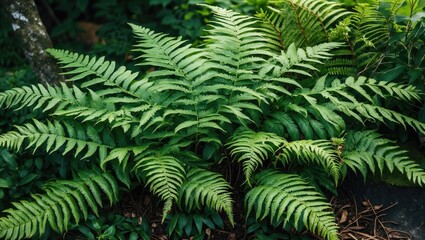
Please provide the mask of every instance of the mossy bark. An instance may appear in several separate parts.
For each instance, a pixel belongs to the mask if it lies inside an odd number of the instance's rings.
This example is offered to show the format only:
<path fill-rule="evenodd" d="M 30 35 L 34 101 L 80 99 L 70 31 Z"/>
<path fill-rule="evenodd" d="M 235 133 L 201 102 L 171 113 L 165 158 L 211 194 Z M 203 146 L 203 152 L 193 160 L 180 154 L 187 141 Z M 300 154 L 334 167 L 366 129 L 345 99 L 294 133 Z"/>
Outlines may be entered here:
<path fill-rule="evenodd" d="M 59 69 L 55 61 L 45 50 L 52 47 L 52 43 L 44 25 L 41 20 L 36 6 L 34 0 L 0 0 L 1 6 L 12 26 L 16 39 L 23 49 L 26 57 L 35 73 L 43 84 L 53 84 L 62 80 L 63 78 L 59 73 Z"/>

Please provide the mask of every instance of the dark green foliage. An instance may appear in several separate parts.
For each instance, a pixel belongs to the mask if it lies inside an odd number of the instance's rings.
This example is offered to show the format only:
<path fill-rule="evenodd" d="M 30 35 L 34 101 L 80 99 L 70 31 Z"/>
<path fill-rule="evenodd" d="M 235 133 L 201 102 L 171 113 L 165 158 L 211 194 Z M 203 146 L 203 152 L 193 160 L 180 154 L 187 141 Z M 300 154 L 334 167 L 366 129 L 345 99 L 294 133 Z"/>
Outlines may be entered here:
<path fill-rule="evenodd" d="M 159 155 L 157 156 L 153 156 L 138 158 L 136 155 L 134 170 L 140 170 L 142 175 L 145 180 L 145 184 L 149 186 L 152 192 L 157 195 L 163 200 L 165 201 L 163 219 L 164 220 L 167 214 L 172 208 L 173 202 L 177 200 L 179 188 L 180 188 L 184 180 L 185 175 L 185 171 L 182 165 L 183 165 L 179 160 L 172 156 Z"/>
<path fill-rule="evenodd" d="M 343 44 L 331 42 L 305 47 L 309 35 L 300 43 L 282 45 L 282 31 L 274 31 L 278 18 L 266 14 L 259 18 L 246 16 L 223 8 L 201 5 L 213 12 L 214 17 L 207 28 L 203 44 L 194 46 L 181 38 L 154 31 L 148 28 L 130 24 L 138 42 L 136 48 L 138 65 L 151 67 L 152 71 L 142 74 L 117 66 L 116 62 L 62 50 L 48 50 L 59 61 L 73 85 L 46 86 L 36 85 L 11 89 L 0 94 L 0 106 L 8 108 L 34 108 L 42 111 L 32 122 L 17 126 L 15 130 L 0 135 L 0 145 L 16 151 L 24 147 L 50 154 L 56 152 L 83 166 L 72 168 L 77 173 L 94 174 L 96 182 L 77 180 L 57 180 L 46 185 L 46 195 L 33 195 L 35 201 L 16 203 L 12 212 L 19 218 L 30 207 L 40 205 L 37 196 L 44 196 L 52 204 L 59 202 L 45 219 L 30 214 L 31 228 L 14 227 L 22 219 L 10 222 L 11 215 L 0 219 L 4 233 L 9 237 L 42 234 L 47 221 L 55 231 L 62 232 L 68 229 L 65 221 L 51 222 L 55 219 L 77 222 L 88 217 L 90 207 L 96 215 L 101 205 L 103 192 L 111 203 L 116 201 L 118 191 L 115 181 L 119 180 L 129 188 L 140 182 L 164 203 L 162 221 L 168 220 L 169 234 L 176 238 L 194 235 L 201 238 L 203 226 L 224 228 L 220 212 L 227 214 L 229 225 L 234 225 L 232 187 L 237 189 L 245 197 L 246 219 L 252 217 L 258 225 L 251 224 L 265 239 L 269 233 L 260 226 L 266 220 L 274 228 L 294 228 L 298 231 L 305 229 L 325 239 L 338 239 L 338 228 L 330 205 L 323 196 L 321 186 L 334 192 L 349 168 L 364 173 L 382 171 L 384 165 L 391 171 L 396 167 L 411 181 L 420 185 L 425 181 L 424 171 L 389 141 L 370 131 L 350 131 L 360 126 L 376 129 L 378 124 L 399 125 L 420 132 L 425 132 L 425 124 L 385 106 L 388 101 L 404 104 L 419 100 L 420 92 L 414 86 L 376 80 L 362 76 L 334 78 L 324 74 L 329 72 L 323 64 Z M 298 6 L 295 13 L 308 18 L 312 25 L 308 29 L 328 30 L 336 24 L 336 20 L 348 14 L 344 9 L 323 1 L 285 1 L 286 11 Z M 241 165 L 245 182 L 228 183 L 222 167 L 231 161 Z M 94 229 L 98 235 L 114 236 L 117 230 L 114 226 Z M 102 172 L 84 170 L 101 167 Z M 96 189 L 90 193 L 85 192 L 84 187 Z M 56 190 L 66 197 L 58 199 Z M 80 191 L 84 198 L 75 197 Z M 323 24 L 312 24 L 319 19 Z M 291 38 L 300 37 L 294 33 Z"/>
<path fill-rule="evenodd" d="M 250 181 L 252 175 L 258 167 L 262 166 L 264 162 L 272 158 L 272 156 L 278 147 L 286 141 L 277 135 L 270 133 L 260 132 L 256 133 L 252 131 L 245 131 L 238 134 L 236 134 L 232 137 L 232 141 L 227 144 L 229 147 L 231 156 L 237 160 L 238 162 L 242 162 L 244 174 L 249 185 Z"/>
<path fill-rule="evenodd" d="M 310 46 L 329 41 L 345 42 L 345 47 L 334 53 L 338 56 L 326 62 L 327 70 L 332 75 L 363 75 L 386 81 L 395 81 L 413 84 L 423 89 L 423 79 L 421 75 L 424 56 L 423 46 L 425 34 L 423 13 L 424 5 L 421 1 L 412 0 L 406 1 L 393 0 L 385 1 L 365 1 L 358 3 L 352 3 L 350 10 L 332 1 L 290 0 L 273 1 L 270 11 L 262 11 L 258 15 L 262 20 L 267 31 L 283 49 L 293 42 L 298 46 Z"/>
<path fill-rule="evenodd" d="M 44 3 L 40 2 L 39 7 L 44 22 L 48 28 L 55 46 L 76 51 L 85 51 L 99 55 L 107 55 L 121 64 L 132 58 L 130 51 L 133 42 L 131 29 L 126 26 L 129 22 L 149 27 L 168 34 L 179 35 L 191 40 L 195 40 L 201 35 L 202 31 L 209 19 L 210 11 L 206 9 L 198 9 L 195 4 L 206 3 L 233 9 L 239 9 L 244 12 L 253 14 L 258 7 L 266 5 L 264 3 L 248 2 L 235 0 L 151 0 L 129 0 L 125 1 L 109 0 L 100 0 L 95 2 L 87 0 L 80 0 L 70 6 L 68 1 L 60 0 L 49 0 Z"/>
<path fill-rule="evenodd" d="M 149 223 L 145 219 L 134 217 L 125 217 L 119 214 L 112 212 L 108 213 L 110 214 L 105 214 L 99 217 L 93 215 L 89 215 L 86 222 L 82 225 L 79 225 L 76 230 L 80 232 L 85 237 L 83 238 L 91 240 L 98 239 L 109 239 L 130 240 L 143 239 L 149 240 Z"/>
<path fill-rule="evenodd" d="M 374 174 L 378 173 L 382 174 L 385 168 L 391 173 L 396 169 L 408 178 L 408 180 L 421 186 L 425 183 L 425 173 L 421 168 L 418 163 L 409 159 L 406 155 L 406 151 L 395 145 L 394 142 L 384 138 L 379 134 L 373 131 L 361 131 L 357 132 L 349 132 L 346 137 L 345 149 L 342 155 L 344 163 L 354 171 L 359 171 L 365 179 L 369 171 Z"/>
<path fill-rule="evenodd" d="M 22 66 L 25 61 L 22 55 L 23 55 L 19 45 L 17 45 L 15 40 L 13 37 L 13 32 L 12 27 L 6 17 L 4 12 L 0 10 L 0 52 L 1 50 L 0 57 L 0 66 L 2 69 L 6 67 L 13 67 Z M 0 72 L 0 77 L 2 74 Z"/>
<path fill-rule="evenodd" d="M 117 201 L 118 197 L 118 186 L 112 176 L 106 173 L 86 172 L 79 172 L 77 178 L 71 181 L 61 180 L 47 183 L 43 186 L 44 194 L 32 194 L 33 201 L 29 202 L 25 200 L 13 203 L 15 209 L 8 209 L 3 212 L 10 214 L 1 219 L 0 228 L 0 237 L 7 239 L 15 239 L 28 238 L 36 234 L 43 235 L 47 222 L 54 231 L 62 232 L 68 229 L 69 222 L 72 221 L 78 224 L 81 219 L 86 219 L 88 215 L 88 208 L 98 215 L 99 210 L 98 206 L 102 207 L 101 191 L 107 194 L 110 204 Z"/>
<path fill-rule="evenodd" d="M 35 77 L 31 70 L 27 67 L 21 67 L 23 68 L 7 69 L 0 69 L 0 90 L 5 91 L 14 87 L 18 87 L 26 85 L 30 83 L 35 83 L 36 81 Z M 11 129 L 12 123 L 20 124 L 26 120 L 31 118 L 35 114 L 27 109 L 23 109 L 19 111 L 0 111 L 0 133 Z"/>
<path fill-rule="evenodd" d="M 288 164 L 295 160 L 303 162 L 300 164 L 314 164 L 321 165 L 324 169 L 327 172 L 331 175 L 336 183 L 338 183 L 340 172 L 340 165 L 338 157 L 338 153 L 334 146 L 330 141 L 326 140 L 299 140 L 297 141 L 293 141 L 285 144 L 279 149 L 279 153 L 278 160 L 284 165 Z"/>
<path fill-rule="evenodd" d="M 14 154 L 6 149 L 0 149 L 0 209 L 4 210 L 9 207 L 11 202 L 18 200 L 32 192 L 44 183 L 48 179 L 59 177 L 67 177 L 68 175 L 69 166 L 61 156 L 57 154 L 52 154 L 49 158 L 49 162 L 43 161 L 44 155 L 27 156 L 21 153 Z"/>
<path fill-rule="evenodd" d="M 179 195 L 179 200 L 181 208 L 189 211 L 196 208 L 200 210 L 206 207 L 212 208 L 217 212 L 225 211 L 232 225 L 234 225 L 234 221 L 232 213 L 232 199 L 229 191 L 231 187 L 220 174 L 197 168 L 192 168 L 187 175 L 187 180 L 181 188 Z"/>
<path fill-rule="evenodd" d="M 326 239 L 338 239 L 338 227 L 335 222 L 335 218 L 330 205 L 323 196 L 317 192 L 315 188 L 311 186 L 299 176 L 294 174 L 283 174 L 276 171 L 264 171 L 257 174 L 257 186 L 251 189 L 245 196 L 245 201 L 248 216 L 251 211 L 255 212 L 256 219 L 261 220 L 268 216 L 271 220 L 272 225 L 286 225 L 290 222 L 294 223 L 295 228 L 300 229 L 300 226 L 304 226 L 311 231 Z"/>
<path fill-rule="evenodd" d="M 319 0 L 281 0 L 272 2 L 277 6 L 270 12 L 259 12 L 258 17 L 262 19 L 266 28 L 270 33 L 274 32 L 279 34 L 274 34 L 280 41 L 282 49 L 288 47 L 290 44 L 295 43 L 297 47 L 313 46 L 326 41 L 329 40 L 329 32 L 335 24 L 349 14 L 348 12 L 337 3 L 331 1 Z"/>
<path fill-rule="evenodd" d="M 170 215 L 168 218 L 169 221 L 167 231 L 169 236 L 173 239 L 181 239 L 185 236 L 193 236 L 194 240 L 196 239 L 201 240 L 206 238 L 205 227 L 213 230 L 218 229 L 224 229 L 224 223 L 222 217 L 216 212 L 207 210 L 206 213 L 198 214 L 200 213 L 178 213 Z"/>

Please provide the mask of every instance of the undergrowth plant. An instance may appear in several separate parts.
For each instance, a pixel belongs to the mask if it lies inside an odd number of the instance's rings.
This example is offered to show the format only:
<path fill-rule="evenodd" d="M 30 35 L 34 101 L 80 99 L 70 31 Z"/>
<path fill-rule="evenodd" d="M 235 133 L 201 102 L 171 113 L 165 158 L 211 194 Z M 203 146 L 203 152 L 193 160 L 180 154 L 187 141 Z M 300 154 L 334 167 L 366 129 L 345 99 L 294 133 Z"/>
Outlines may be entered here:
<path fill-rule="evenodd" d="M 331 41 L 343 42 L 344 46 L 335 52 L 337 56 L 326 62 L 326 71 L 333 75 L 366 76 L 385 81 L 392 81 L 411 84 L 424 90 L 423 67 L 425 52 L 423 47 L 425 42 L 425 2 L 418 0 L 374 0 L 352 3 L 350 9 L 334 1 L 320 0 L 274 0 L 267 10 L 260 12 L 257 16 L 275 31 L 283 47 L 287 46 L 291 43 L 295 43 L 298 48 Z"/>
<path fill-rule="evenodd" d="M 294 44 L 282 46 L 283 31 L 277 32 L 270 24 L 265 27 L 263 19 L 247 16 L 218 7 L 206 6 L 214 13 L 214 20 L 210 22 L 202 45 L 195 47 L 180 37 L 173 37 L 139 26 L 130 24 L 138 42 L 134 49 L 139 55 L 138 64 L 155 69 L 145 74 L 131 71 L 105 59 L 54 49 L 48 50 L 62 65 L 69 82 L 53 86 L 35 85 L 10 89 L 0 94 L 0 106 L 15 109 L 40 109 L 44 114 L 0 136 L 0 146 L 17 152 L 23 149 L 63 154 L 66 159 L 85 163 L 73 167 L 74 180 L 57 179 L 47 182 L 39 193 L 32 194 L 30 199 L 13 203 L 14 208 L 6 210 L 0 220 L 0 237 L 6 239 L 18 239 L 41 235 L 48 225 L 57 232 L 67 231 L 71 225 L 82 223 L 92 213 L 97 215 L 104 205 L 116 203 L 124 190 L 122 186 L 131 187 L 141 182 L 163 202 L 163 222 L 171 212 L 174 216 L 169 224 L 170 236 L 176 230 L 179 237 L 202 229 L 195 217 L 209 212 L 226 213 L 229 227 L 235 225 L 233 189 L 242 189 L 246 218 L 261 222 L 266 221 L 275 228 L 306 230 L 324 239 L 338 239 L 338 228 L 331 205 L 322 192 L 326 189 L 334 192 L 348 171 L 379 174 L 385 169 L 402 173 L 412 182 L 422 186 L 425 182 L 425 171 L 407 157 L 405 151 L 376 132 L 377 124 L 395 124 L 425 133 L 425 124 L 383 106 L 387 99 L 404 104 L 420 100 L 420 92 L 413 86 L 379 81 L 364 77 L 346 77 L 340 79 L 323 74 L 318 70 L 324 61 L 332 58 L 333 50 L 343 45 L 335 42 L 323 43 L 307 47 L 298 47 Z M 242 169 L 244 180 L 231 185 L 223 168 L 233 162 Z M 196 231 L 182 227 L 183 217 L 195 223 Z"/>

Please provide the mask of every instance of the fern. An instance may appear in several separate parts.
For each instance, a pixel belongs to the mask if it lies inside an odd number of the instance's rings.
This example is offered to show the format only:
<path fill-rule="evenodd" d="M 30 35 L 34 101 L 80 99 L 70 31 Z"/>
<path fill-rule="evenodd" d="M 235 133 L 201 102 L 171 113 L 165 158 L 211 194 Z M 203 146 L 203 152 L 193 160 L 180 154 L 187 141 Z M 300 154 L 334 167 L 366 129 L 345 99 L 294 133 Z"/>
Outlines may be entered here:
<path fill-rule="evenodd" d="M 187 174 L 187 180 L 181 188 L 179 194 L 179 201 L 182 208 L 189 210 L 189 211 L 195 207 L 199 209 L 203 206 L 207 206 L 219 212 L 224 210 L 226 213 L 232 225 L 234 225 L 232 206 L 233 201 L 229 192 L 231 187 L 222 177 L 220 174 L 193 167 Z"/>
<path fill-rule="evenodd" d="M 273 134 L 261 132 L 256 133 L 251 131 L 245 131 L 234 135 L 229 143 L 226 144 L 229 146 L 231 156 L 235 158 L 238 162 L 242 162 L 244 174 L 247 182 L 250 185 L 251 176 L 258 167 L 262 166 L 265 161 L 270 159 L 273 155 L 277 147 L 286 141 L 285 140 Z"/>
<path fill-rule="evenodd" d="M 0 94 L 0 106 L 4 106 L 9 108 L 13 107 L 17 107 L 16 110 L 26 107 L 33 107 L 34 110 L 44 107 L 42 111 L 47 111 L 53 108 L 59 109 L 64 107 L 70 104 L 76 104 L 82 101 L 84 97 L 81 91 L 78 87 L 74 86 L 70 88 L 62 82 L 60 86 L 44 86 L 40 84 L 29 87 L 14 88 L 6 91 Z"/>
<path fill-rule="evenodd" d="M 281 9 L 272 8 L 273 13 L 269 14 L 260 14 L 259 17 L 268 20 L 264 23 L 270 26 L 269 29 L 279 29 L 279 32 L 283 32 L 285 33 L 282 37 L 283 46 L 288 46 L 292 43 L 295 43 L 297 47 L 312 46 L 323 42 L 329 39 L 329 31 L 333 26 L 337 22 L 350 13 L 343 8 L 338 3 L 322 0 L 282 0 L 278 1 L 274 1 Z"/>
<path fill-rule="evenodd" d="M 193 91 L 193 85 L 197 85 L 204 81 L 208 81 L 209 79 L 205 77 L 200 78 L 206 69 L 202 67 L 206 61 L 205 57 L 206 53 L 200 49 L 192 48 L 179 38 L 168 37 L 164 34 L 156 33 L 152 30 L 131 24 L 130 24 L 136 37 L 140 39 L 135 50 L 144 53 L 139 57 L 143 57 L 145 61 L 139 65 L 147 65 L 161 68 L 159 70 L 151 72 L 146 76 L 147 79 L 158 82 L 153 88 L 159 92 L 167 90 L 174 90 L 176 94 L 183 92 L 187 93 Z M 193 82 L 196 78 L 197 82 Z M 210 78 L 213 76 L 207 76 Z"/>
<path fill-rule="evenodd" d="M 158 195 L 161 199 L 165 201 L 163 212 L 163 222 L 171 209 L 173 202 L 177 200 L 178 196 L 178 191 L 182 184 L 184 180 L 185 171 L 181 163 L 175 158 L 171 156 L 150 156 L 148 157 L 141 157 L 139 160 L 136 156 L 136 163 L 133 170 L 140 170 L 143 177 L 146 179 L 145 184 L 149 186 L 152 192 Z"/>
<path fill-rule="evenodd" d="M 356 31 L 354 46 L 358 55 L 358 67 L 364 69 L 360 71 L 363 71 L 370 68 L 376 68 L 375 64 L 380 64 L 382 53 L 378 50 L 381 45 L 389 40 L 388 23 L 387 19 L 378 11 L 376 3 L 372 5 L 366 4 L 360 4 L 355 7 L 355 13 L 352 18 L 352 24 Z"/>
<path fill-rule="evenodd" d="M 129 95 L 135 97 L 139 96 L 133 87 L 131 89 L 130 83 L 138 76 L 137 72 L 133 73 L 124 67 L 121 67 L 115 70 L 116 63 L 112 61 L 105 61 L 104 57 L 98 58 L 91 58 L 86 55 L 82 55 L 63 50 L 51 49 L 46 50 L 53 56 L 58 59 L 61 64 L 64 64 L 63 68 L 74 68 L 73 70 L 65 73 L 75 75 L 71 78 L 67 79 L 67 81 L 77 81 L 89 76 L 94 75 L 97 77 L 92 80 L 85 82 L 81 87 L 89 87 L 101 83 L 108 86 L 114 87 L 113 89 Z"/>
<path fill-rule="evenodd" d="M 329 122 L 332 122 L 332 116 L 322 110 L 321 103 L 335 111 L 340 111 L 348 116 L 353 117 L 363 123 L 364 119 L 368 119 L 385 123 L 388 121 L 396 123 L 405 127 L 410 126 L 419 131 L 424 131 L 424 124 L 414 119 L 399 113 L 393 110 L 387 109 L 376 104 L 372 97 L 376 96 L 384 99 L 390 97 L 406 101 L 416 100 L 420 99 L 418 92 L 415 87 L 411 86 L 399 85 L 392 83 L 379 82 L 375 80 L 363 77 L 359 77 L 357 80 L 352 77 L 348 77 L 343 84 L 338 78 L 330 83 L 324 78 L 319 79 L 313 89 L 306 91 L 305 90 L 298 94 L 294 94 L 294 97 L 302 99 L 314 108 L 324 118 Z M 364 97 L 364 100 L 357 100 Z M 327 99 L 327 103 L 322 101 Z M 323 97 L 322 99 L 315 96 Z M 364 101 L 369 102 L 371 103 L 364 103 Z"/>
<path fill-rule="evenodd" d="M 277 225 L 283 224 L 284 226 L 290 223 L 298 229 L 300 222 L 309 230 L 326 239 L 338 239 L 338 227 L 335 222 L 335 218 L 332 212 L 332 208 L 325 198 L 304 180 L 299 176 L 295 174 L 283 174 L 276 171 L 263 171 L 258 174 L 257 186 L 250 190 L 245 197 L 245 204 L 248 214 L 255 211 L 255 218 L 260 221 L 269 215 L 272 224 Z"/>
<path fill-rule="evenodd" d="M 343 159 L 343 163 L 349 167 L 354 171 L 359 171 L 365 179 L 369 169 L 374 174 L 378 172 L 382 175 L 384 169 L 388 169 L 391 174 L 396 169 L 405 175 L 411 182 L 422 186 L 425 182 L 425 171 L 415 162 L 406 155 L 407 151 L 403 150 L 394 144 L 394 142 L 384 138 L 379 134 L 374 131 L 360 131 L 354 132 L 350 131 L 346 136 L 345 147 L 342 155 Z"/>
<path fill-rule="evenodd" d="M 281 136 L 285 136 L 286 139 L 299 140 L 303 138 L 310 139 L 328 139 L 335 136 L 339 136 L 345 127 L 345 123 L 343 119 L 333 111 L 320 105 L 316 105 L 303 110 L 306 115 L 291 111 L 273 113 L 265 123 L 267 131 L 275 133 Z"/>
<path fill-rule="evenodd" d="M 321 64 L 323 60 L 331 58 L 332 54 L 330 54 L 330 51 L 341 46 L 341 44 L 337 43 L 324 43 L 311 47 L 307 47 L 305 50 L 301 48 L 296 49 L 295 44 L 290 44 L 286 51 L 282 51 L 281 55 L 275 56 L 266 64 L 264 64 L 263 68 L 259 71 L 260 76 L 265 76 L 267 73 L 272 72 L 271 75 L 275 77 L 281 77 L 284 73 L 289 74 L 294 73 L 306 76 L 312 76 L 308 71 L 318 71 L 318 69 L 310 65 L 312 63 Z"/>
<path fill-rule="evenodd" d="M 352 27 L 356 19 L 345 17 L 353 15 L 334 2 L 306 0 L 275 1 L 274 8 L 251 17 L 217 7 L 201 5 L 210 9 L 214 16 L 207 28 L 203 43 L 195 47 L 180 37 L 174 37 L 143 27 L 130 24 L 137 39 L 138 64 L 152 67 L 154 71 L 141 74 L 116 66 L 116 62 L 62 50 L 48 50 L 62 65 L 64 73 L 74 85 L 43 86 L 39 85 L 12 89 L 0 94 L 0 107 L 15 109 L 28 108 L 39 109 L 43 112 L 36 119 L 0 136 L 0 146 L 18 151 L 24 148 L 47 153 L 59 152 L 71 159 L 87 159 L 79 164 L 96 169 L 100 166 L 105 173 L 82 173 L 73 181 L 56 180 L 45 185 L 45 194 L 33 195 L 33 200 L 14 203 L 15 210 L 7 210 L 8 216 L 0 219 L 0 236 L 10 239 L 18 239 L 43 233 L 48 222 L 55 231 L 62 232 L 86 218 L 90 209 L 96 213 L 100 212 L 103 191 L 111 203 L 116 201 L 118 192 L 115 177 L 131 189 L 137 182 L 141 182 L 164 203 L 162 221 L 171 213 L 201 211 L 205 209 L 226 213 L 230 222 L 234 225 L 232 187 L 221 174 L 210 169 L 222 169 L 218 165 L 228 160 L 240 163 L 231 166 L 241 166 L 247 185 L 237 193 L 245 194 L 247 214 L 253 213 L 257 222 L 269 217 L 272 225 L 294 226 L 298 231 L 306 229 L 326 239 L 337 239 L 338 228 L 330 206 L 314 186 L 322 186 L 334 192 L 347 167 L 363 173 L 397 169 L 415 183 L 424 184 L 424 170 L 404 156 L 405 152 L 373 132 L 349 132 L 368 121 L 368 127 L 377 129 L 380 123 L 396 124 L 425 133 L 425 125 L 392 109 L 386 108 L 387 103 L 410 103 L 422 99 L 416 87 L 358 76 L 336 78 L 327 73 L 344 75 L 344 66 L 352 67 L 354 61 L 337 59 L 342 56 L 354 56 L 361 47 L 326 41 L 331 38 L 353 43 L 351 38 L 338 39 L 345 27 Z M 374 30 L 359 23 L 361 31 Z M 369 41 L 380 35 L 370 32 Z M 338 139 L 347 132 L 346 139 Z M 345 18 L 341 25 L 336 23 Z"/>
<path fill-rule="evenodd" d="M 303 164 L 307 163 L 312 163 L 320 165 L 333 177 L 336 184 L 337 184 L 340 177 L 340 161 L 337 150 L 335 148 L 332 143 L 326 140 L 300 140 L 298 141 L 293 141 L 285 144 L 278 150 L 279 154 L 277 158 L 282 164 L 286 165 L 290 163 L 294 159 Z"/>
<path fill-rule="evenodd" d="M 341 100 L 339 109 L 348 115 L 357 115 L 352 111 L 348 114 L 347 111 L 353 110 L 358 112 L 358 114 L 366 118 L 384 123 L 387 121 L 393 122 L 402 125 L 405 129 L 408 125 L 420 132 L 425 132 L 425 124 L 420 122 L 417 120 L 407 116 L 401 114 L 393 110 L 391 110 L 378 106 L 367 104 L 360 103 L 358 104 L 354 104 L 347 102 L 342 102 Z"/>
<path fill-rule="evenodd" d="M 8 209 L 4 211 L 9 215 L 0 218 L 0 237 L 4 239 L 16 239 L 29 238 L 38 234 L 40 237 L 45 231 L 47 222 L 53 230 L 60 232 L 66 231 L 69 227 L 70 220 L 78 224 L 81 219 L 86 219 L 91 209 L 97 216 L 99 212 L 98 207 L 102 207 L 102 192 L 106 194 L 111 204 L 118 200 L 118 188 L 117 184 L 111 175 L 107 173 L 92 172 L 82 172 L 78 174 L 78 178 L 71 180 L 58 180 L 48 183 L 43 186 L 44 194 L 32 194 L 33 201 L 21 200 L 23 201 L 12 203 L 15 209 Z"/>
<path fill-rule="evenodd" d="M 16 151 L 20 149 L 26 139 L 27 148 L 33 147 L 35 151 L 45 143 L 44 149 L 48 152 L 53 152 L 61 149 L 63 155 L 71 151 L 74 151 L 74 157 L 82 153 L 82 158 L 87 158 L 92 156 L 98 151 L 100 159 L 104 158 L 108 149 L 109 149 L 113 146 L 103 144 L 101 137 L 95 128 L 89 125 L 88 126 L 84 126 L 68 123 L 70 122 L 49 121 L 45 124 L 34 119 L 34 124 L 27 123 L 26 125 L 16 127 L 18 131 L 11 131 L 0 136 L 0 146 L 10 148 Z M 62 151 L 61 147 L 65 147 Z"/>

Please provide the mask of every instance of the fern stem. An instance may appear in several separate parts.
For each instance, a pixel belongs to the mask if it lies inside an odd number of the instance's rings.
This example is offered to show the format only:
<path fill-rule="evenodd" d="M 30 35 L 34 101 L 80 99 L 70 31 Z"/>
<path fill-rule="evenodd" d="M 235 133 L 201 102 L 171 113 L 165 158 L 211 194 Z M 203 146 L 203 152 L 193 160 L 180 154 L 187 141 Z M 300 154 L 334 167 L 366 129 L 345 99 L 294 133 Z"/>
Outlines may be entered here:
<path fill-rule="evenodd" d="M 303 27 L 302 22 L 300 18 L 300 14 L 298 10 L 298 6 L 296 5 L 292 2 L 290 2 L 290 4 L 294 10 L 296 14 L 296 20 L 297 24 L 299 27 L 301 31 L 303 37 L 307 44 L 308 47 L 310 44 L 309 40 L 308 39 L 307 34 L 306 34 L 304 26 Z"/>

